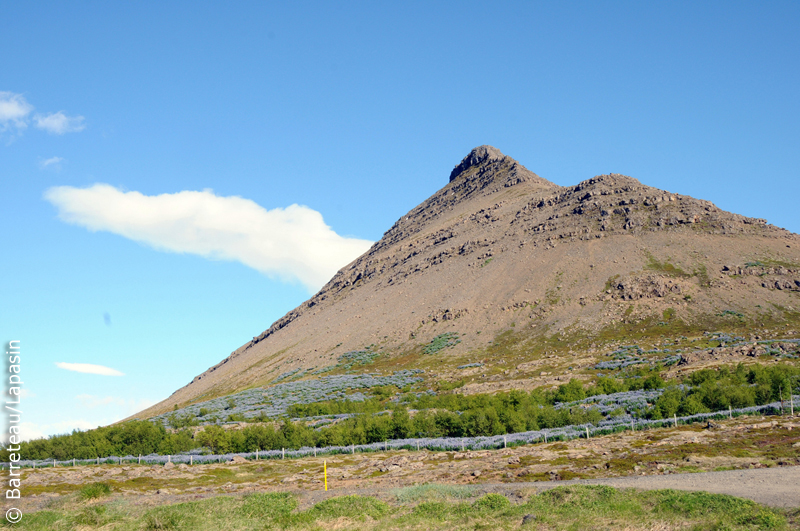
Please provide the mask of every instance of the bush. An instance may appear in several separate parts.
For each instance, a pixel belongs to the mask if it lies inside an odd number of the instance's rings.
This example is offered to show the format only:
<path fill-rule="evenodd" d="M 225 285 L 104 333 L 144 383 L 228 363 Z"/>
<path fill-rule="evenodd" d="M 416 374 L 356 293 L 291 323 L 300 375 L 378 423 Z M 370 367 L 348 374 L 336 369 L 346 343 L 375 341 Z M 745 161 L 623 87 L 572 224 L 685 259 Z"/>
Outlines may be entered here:
<path fill-rule="evenodd" d="M 100 482 L 96 482 L 84 486 L 80 489 L 79 493 L 82 498 L 86 500 L 102 497 L 111 494 L 111 489 L 109 485 L 105 483 Z"/>
<path fill-rule="evenodd" d="M 474 502 L 473 507 L 478 510 L 483 511 L 498 511 L 510 507 L 511 505 L 510 501 L 505 496 L 495 493 L 488 493 Z"/>
<path fill-rule="evenodd" d="M 448 332 L 439 335 L 433 338 L 429 344 L 424 347 L 423 352 L 426 354 L 433 354 L 447 348 L 452 347 L 461 342 L 457 333 Z"/>

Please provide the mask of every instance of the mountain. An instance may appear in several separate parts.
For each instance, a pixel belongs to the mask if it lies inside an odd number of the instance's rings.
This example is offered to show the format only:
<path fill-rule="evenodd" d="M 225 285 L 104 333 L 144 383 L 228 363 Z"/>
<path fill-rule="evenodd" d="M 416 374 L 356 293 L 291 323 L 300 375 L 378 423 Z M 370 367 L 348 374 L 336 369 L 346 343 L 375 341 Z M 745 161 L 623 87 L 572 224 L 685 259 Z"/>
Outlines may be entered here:
<path fill-rule="evenodd" d="M 429 381 L 452 382 L 466 374 L 472 375 L 461 392 L 479 392 L 553 384 L 565 374 L 595 362 L 605 346 L 721 330 L 757 331 L 797 329 L 800 315 L 800 236 L 758 220 L 727 212 L 706 201 L 649 187 L 630 177 L 614 174 L 597 176 L 570 187 L 562 187 L 541 178 L 494 147 L 481 146 L 471 151 L 453 170 L 445 187 L 397 221 L 367 252 L 339 271 L 318 293 L 164 401 L 136 415 L 142 419 L 196 402 L 290 379 L 351 371 L 387 373 L 400 369 L 425 369 Z M 471 364 L 470 373 L 456 368 Z"/>

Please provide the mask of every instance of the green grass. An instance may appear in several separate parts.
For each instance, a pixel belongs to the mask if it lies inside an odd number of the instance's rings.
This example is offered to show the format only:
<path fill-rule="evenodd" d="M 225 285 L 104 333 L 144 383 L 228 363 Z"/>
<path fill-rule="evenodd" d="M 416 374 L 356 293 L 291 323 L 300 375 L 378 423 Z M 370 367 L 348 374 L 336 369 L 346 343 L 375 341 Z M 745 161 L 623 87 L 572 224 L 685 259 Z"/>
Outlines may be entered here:
<path fill-rule="evenodd" d="M 109 495 L 111 492 L 111 487 L 106 483 L 99 482 L 88 484 L 80 488 L 79 493 L 84 500 L 94 499 Z"/>
<path fill-rule="evenodd" d="M 402 503 L 406 503 L 424 500 L 439 500 L 466 499 L 474 497 L 475 487 L 466 485 L 426 484 L 395 489 L 394 493 L 398 501 Z"/>
<path fill-rule="evenodd" d="M 417 504 L 410 506 L 392 506 L 374 497 L 364 496 L 342 496 L 329 498 L 303 510 L 298 510 L 298 501 L 291 493 L 260 493 L 243 496 L 223 496 L 192 502 L 150 507 L 119 501 L 107 504 L 58 504 L 69 509 L 41 511 L 25 514 L 21 522 L 2 526 L 28 530 L 57 531 L 72 529 L 157 530 L 186 530 L 209 531 L 221 529 L 250 530 L 283 529 L 300 531 L 325 529 L 380 530 L 424 529 L 429 530 L 519 529 L 524 515 L 535 515 L 534 524 L 525 527 L 559 530 L 679 528 L 683 529 L 780 530 L 791 528 L 786 516 L 797 518 L 796 514 L 768 508 L 750 501 L 724 495 L 669 490 L 651 491 L 622 490 L 604 486 L 563 486 L 529 496 L 523 503 L 514 504 L 503 494 L 489 493 L 471 502 L 467 500 L 477 487 L 438 485 L 423 485 L 395 490 L 398 500 Z"/>
<path fill-rule="evenodd" d="M 654 256 L 649 253 L 645 253 L 648 259 L 648 263 L 645 267 L 645 269 L 680 278 L 688 278 L 694 275 L 687 273 L 667 260 L 663 262 L 658 261 Z"/>

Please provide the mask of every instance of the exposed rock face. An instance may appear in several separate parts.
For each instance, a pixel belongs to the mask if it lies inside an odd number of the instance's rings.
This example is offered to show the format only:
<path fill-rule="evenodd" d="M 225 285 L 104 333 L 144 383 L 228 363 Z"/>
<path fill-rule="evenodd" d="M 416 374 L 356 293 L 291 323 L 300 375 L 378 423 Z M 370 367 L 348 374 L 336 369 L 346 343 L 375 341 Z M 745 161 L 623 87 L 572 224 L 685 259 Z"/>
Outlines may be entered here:
<path fill-rule="evenodd" d="M 636 300 L 646 298 L 663 298 L 670 294 L 681 294 L 682 290 L 680 283 L 674 279 L 664 278 L 657 275 L 652 274 L 641 277 L 632 277 L 619 282 L 615 282 L 612 288 L 608 290 L 613 298 L 624 300 Z"/>
<path fill-rule="evenodd" d="M 491 146 L 483 145 L 472 150 L 453 170 L 450 175 L 449 182 L 453 181 L 473 167 L 476 167 L 486 162 L 502 161 L 508 158 L 497 149 Z"/>
<path fill-rule="evenodd" d="M 747 314 L 757 305 L 767 308 L 792 308 L 800 288 L 800 237 L 756 219 L 725 212 L 709 202 L 649 187 L 630 177 L 614 174 L 596 176 L 571 187 L 562 187 L 541 178 L 495 148 L 482 145 L 468 154 L 453 170 L 448 184 L 398 220 L 367 253 L 340 270 L 318 293 L 162 403 L 140 414 L 146 416 L 167 411 L 174 404 L 228 393 L 256 385 L 267 385 L 282 372 L 331 366 L 341 353 L 375 344 L 397 355 L 420 347 L 442 332 L 460 332 L 462 342 L 446 353 L 461 354 L 482 348 L 498 333 L 516 324 L 518 330 L 558 332 L 567 328 L 586 330 L 587 334 L 626 319 L 661 315 L 667 308 L 680 309 L 674 315 L 683 320 L 728 309 Z"/>
<path fill-rule="evenodd" d="M 758 262 L 752 262 L 741 266 L 723 266 L 722 270 L 722 274 L 732 277 L 740 277 L 744 276 L 757 277 L 761 280 L 760 287 L 771 289 L 796 291 L 800 291 L 800 268 L 788 268 L 783 266 L 771 267 L 766 266 Z"/>

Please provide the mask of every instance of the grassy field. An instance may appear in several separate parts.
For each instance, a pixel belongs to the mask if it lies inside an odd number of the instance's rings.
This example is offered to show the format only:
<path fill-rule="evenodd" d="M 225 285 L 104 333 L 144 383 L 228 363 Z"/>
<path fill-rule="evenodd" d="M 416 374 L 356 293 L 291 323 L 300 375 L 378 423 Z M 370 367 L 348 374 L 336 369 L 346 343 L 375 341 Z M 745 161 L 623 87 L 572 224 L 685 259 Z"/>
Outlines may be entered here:
<path fill-rule="evenodd" d="M 373 497 L 353 496 L 333 497 L 301 510 L 295 497 L 289 493 L 263 493 L 240 496 L 220 496 L 199 501 L 154 507 L 130 504 L 122 500 L 104 502 L 108 489 L 96 486 L 63 499 L 54 507 L 24 516 L 20 523 L 4 525 L 18 529 L 50 531 L 81 529 L 128 530 L 265 530 L 272 529 L 305 530 L 339 529 L 354 530 L 486 530 L 513 529 L 568 530 L 596 529 L 621 530 L 688 529 L 697 530 L 750 529 L 791 529 L 798 515 L 764 507 L 750 501 L 723 495 L 665 490 L 644 492 L 600 486 L 566 486 L 531 495 L 516 504 L 501 494 L 486 494 L 471 501 L 469 489 L 441 485 L 426 485 L 394 490 L 394 503 L 388 503 Z"/>

